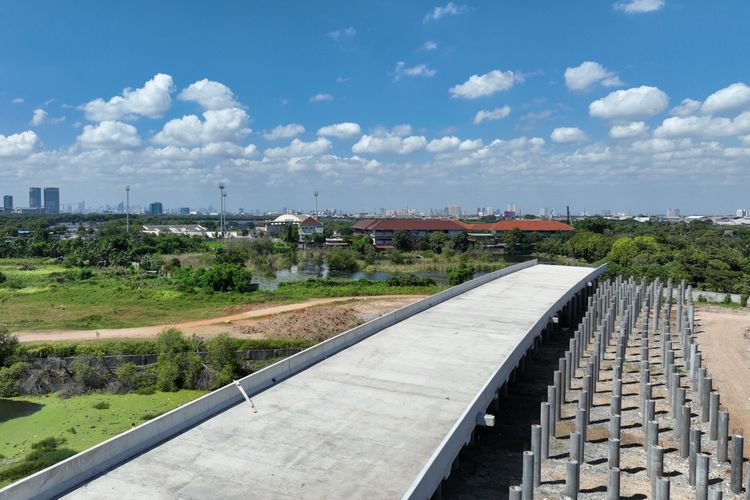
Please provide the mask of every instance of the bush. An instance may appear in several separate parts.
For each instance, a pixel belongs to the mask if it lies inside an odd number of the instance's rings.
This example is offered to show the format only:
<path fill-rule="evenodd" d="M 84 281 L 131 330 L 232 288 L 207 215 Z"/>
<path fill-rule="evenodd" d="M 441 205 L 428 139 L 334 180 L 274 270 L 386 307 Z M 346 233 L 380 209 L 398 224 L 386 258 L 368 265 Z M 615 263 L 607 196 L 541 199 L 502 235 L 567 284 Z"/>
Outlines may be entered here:
<path fill-rule="evenodd" d="M 137 376 L 136 371 L 136 365 L 131 362 L 121 364 L 116 370 L 115 375 L 118 381 L 125 387 L 129 389 L 136 387 Z"/>
<path fill-rule="evenodd" d="M 99 401 L 93 405 L 93 408 L 96 409 L 100 410 L 109 409 L 110 407 L 110 403 L 106 401 Z"/>
<path fill-rule="evenodd" d="M 740 303 L 742 307 L 747 307 L 748 298 L 749 298 L 748 294 L 746 293 L 742 293 L 740 299 Z"/>
<path fill-rule="evenodd" d="M 180 368 L 177 360 L 167 354 L 161 354 L 158 358 L 156 372 L 156 388 L 161 391 L 168 392 L 173 392 L 179 390 L 180 372 Z"/>
<path fill-rule="evenodd" d="M 725 304 L 731 304 L 732 302 L 731 296 L 730 294 L 726 294 L 724 297 L 722 302 Z"/>
<path fill-rule="evenodd" d="M 352 272 L 357 271 L 358 267 L 355 254 L 351 250 L 334 249 L 326 254 L 325 261 L 331 271 Z"/>
<path fill-rule="evenodd" d="M 458 268 L 452 268 L 448 270 L 449 285 L 455 286 L 472 279 L 475 272 L 474 266 L 462 261 Z"/>
<path fill-rule="evenodd" d="M 0 482 L 17 480 L 72 456 L 77 452 L 66 448 L 60 449 L 59 447 L 67 441 L 63 438 L 57 439 L 50 437 L 31 445 L 32 451 L 24 457 L 23 461 L 0 471 Z"/>
<path fill-rule="evenodd" d="M 436 282 L 432 279 L 428 277 L 419 277 L 410 273 L 410 275 L 400 276 L 393 276 L 384 281 L 388 286 L 399 287 L 426 286 L 435 286 Z"/>
<path fill-rule="evenodd" d="M 189 291 L 197 288 L 208 288 L 218 292 L 236 291 L 239 292 L 248 292 L 252 290 L 252 275 L 248 270 L 241 266 L 236 264 L 228 264 L 217 264 L 207 269 L 194 269 L 192 268 L 182 269 L 177 276 L 178 285 L 178 289 L 185 291 Z"/>
<path fill-rule="evenodd" d="M 18 362 L 8 367 L 4 368 L 0 367 L 0 397 L 13 397 L 19 395 L 20 383 L 26 372 L 29 364 Z"/>
<path fill-rule="evenodd" d="M 0 326 L 0 367 L 4 366 L 10 359 L 16 351 L 19 343 L 17 337 L 9 332 L 6 328 Z"/>

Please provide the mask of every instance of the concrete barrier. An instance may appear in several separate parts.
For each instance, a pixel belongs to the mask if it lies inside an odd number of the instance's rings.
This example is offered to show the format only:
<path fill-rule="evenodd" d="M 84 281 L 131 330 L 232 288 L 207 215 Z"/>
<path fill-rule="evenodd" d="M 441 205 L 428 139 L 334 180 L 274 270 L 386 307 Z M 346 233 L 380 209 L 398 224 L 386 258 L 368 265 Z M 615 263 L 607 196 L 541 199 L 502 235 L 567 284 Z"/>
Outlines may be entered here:
<path fill-rule="evenodd" d="M 243 397 L 232 383 L 171 411 L 6 487 L 0 490 L 0 500 L 23 498 L 50 498 L 58 496 L 175 436 L 242 401 Z M 484 275 L 421 300 L 354 328 L 252 374 L 240 380 L 242 387 L 251 397 L 394 324 L 472 289 L 499 278 L 536 265 L 535 259 Z M 516 349 L 511 357 L 515 366 L 531 340 L 531 336 L 526 337 L 523 350 Z M 545 315 L 534 330 L 538 334 L 551 316 Z M 510 372 L 509 368 L 502 372 L 506 380 Z M 590 276 L 597 276 L 603 271 L 594 271 Z M 554 313 L 566 302 L 561 300 L 560 307 L 554 308 Z M 472 413 L 472 418 L 475 424 L 476 413 Z M 451 459 L 456 456 L 458 452 L 451 454 Z M 433 485 L 430 494 L 438 486 Z"/>

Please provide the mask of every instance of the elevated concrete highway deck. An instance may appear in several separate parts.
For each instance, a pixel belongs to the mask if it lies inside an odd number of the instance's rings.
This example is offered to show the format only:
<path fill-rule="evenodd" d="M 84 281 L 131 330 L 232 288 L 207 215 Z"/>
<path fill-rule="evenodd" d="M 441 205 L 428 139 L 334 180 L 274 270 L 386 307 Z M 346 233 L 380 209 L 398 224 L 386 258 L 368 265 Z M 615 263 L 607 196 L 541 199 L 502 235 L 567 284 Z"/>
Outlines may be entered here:
<path fill-rule="evenodd" d="M 428 302 L 383 322 L 384 327 L 366 327 L 363 334 L 329 351 L 323 350 L 295 370 L 293 359 L 283 373 L 269 368 L 242 381 L 254 404 L 242 401 L 236 387 L 225 387 L 223 399 L 197 403 L 191 411 L 205 407 L 202 413 L 190 414 L 192 403 L 107 442 L 16 484 L 0 491 L 0 499 L 35 490 L 42 498 L 64 494 L 64 498 L 429 498 L 450 470 L 451 464 L 501 387 L 545 328 L 553 328 L 552 318 L 558 314 L 581 313 L 591 284 L 604 269 L 542 265 L 522 265 L 514 272 L 503 271 Z"/>

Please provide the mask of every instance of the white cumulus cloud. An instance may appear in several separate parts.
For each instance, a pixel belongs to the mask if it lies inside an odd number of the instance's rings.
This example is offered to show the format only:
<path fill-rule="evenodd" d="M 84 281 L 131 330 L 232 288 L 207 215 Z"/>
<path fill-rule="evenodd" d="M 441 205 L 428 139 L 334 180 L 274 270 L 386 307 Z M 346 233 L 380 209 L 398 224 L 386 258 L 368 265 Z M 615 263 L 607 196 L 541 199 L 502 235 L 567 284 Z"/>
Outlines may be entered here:
<path fill-rule="evenodd" d="M 186 88 L 178 95 L 178 99 L 185 101 L 193 101 L 199 103 L 205 110 L 217 110 L 235 107 L 241 107 L 230 88 L 219 82 L 203 79 L 192 84 Z"/>
<path fill-rule="evenodd" d="M 460 15 L 468 10 L 467 6 L 463 5 L 457 5 L 452 2 L 448 2 L 445 6 L 437 6 L 432 10 L 426 14 L 424 18 L 424 22 L 435 21 L 443 18 L 447 16 Z"/>
<path fill-rule="evenodd" d="M 686 98 L 677 106 L 671 109 L 670 114 L 676 116 L 680 116 L 682 117 L 691 115 L 697 112 L 701 107 L 701 102 L 699 101 L 688 98 Z"/>
<path fill-rule="evenodd" d="M 412 136 L 402 137 L 395 135 L 363 135 L 358 142 L 352 146 L 352 152 L 359 154 L 364 154 L 368 153 L 373 154 L 393 153 L 398 154 L 409 154 L 424 149 L 427 144 L 426 138 L 422 136 Z"/>
<path fill-rule="evenodd" d="M 438 48 L 438 44 L 436 42 L 432 41 L 426 41 L 420 48 L 421 50 L 426 51 L 432 51 L 437 49 Z"/>
<path fill-rule="evenodd" d="M 473 124 L 479 124 L 485 121 L 490 121 L 497 120 L 505 118 L 510 115 L 511 110 L 510 106 L 505 105 L 501 107 L 490 110 L 481 110 L 477 112 L 473 120 Z"/>
<path fill-rule="evenodd" d="M 329 136 L 343 139 L 353 137 L 361 134 L 361 127 L 357 123 L 349 122 L 343 122 L 322 127 L 317 131 L 317 135 L 322 136 Z"/>
<path fill-rule="evenodd" d="M 153 118 L 161 117 L 169 108 L 171 104 L 171 93 L 174 89 L 172 77 L 166 74 L 157 74 L 142 87 L 134 90 L 129 88 L 124 89 L 122 95 L 113 97 L 108 101 L 98 98 L 79 107 L 84 111 L 86 118 L 92 121 L 111 121 L 142 116 Z"/>
<path fill-rule="evenodd" d="M 587 134 L 579 128 L 575 127 L 562 127 L 558 128 L 555 128 L 551 134 L 551 138 L 553 142 L 564 144 L 580 143 L 587 142 L 589 139 Z"/>
<path fill-rule="evenodd" d="M 441 153 L 454 150 L 458 148 L 461 144 L 461 140 L 457 137 L 453 136 L 446 136 L 441 138 L 431 140 L 427 145 L 425 149 L 429 152 L 434 153 Z"/>
<path fill-rule="evenodd" d="M 451 96 L 455 98 L 475 99 L 481 97 L 488 96 L 501 91 L 505 91 L 509 89 L 516 83 L 523 81 L 523 77 L 516 74 L 512 71 L 503 72 L 499 70 L 493 70 L 483 75 L 473 74 L 466 82 L 454 86 L 449 89 Z"/>
<path fill-rule="evenodd" d="M 301 141 L 300 139 L 294 139 L 289 145 L 284 147 L 270 148 L 265 150 L 264 155 L 267 158 L 295 158 L 321 155 L 329 151 L 331 147 L 331 142 L 327 139 L 323 138 L 319 138 L 314 141 L 308 142 Z"/>
<path fill-rule="evenodd" d="M 132 125 L 117 121 L 106 120 L 96 125 L 86 125 L 77 139 L 80 146 L 87 149 L 131 149 L 136 148 L 142 144 L 137 129 Z"/>
<path fill-rule="evenodd" d="M 27 156 L 34 152 L 39 146 L 41 141 L 34 131 L 25 131 L 20 133 L 14 134 L 7 136 L 0 134 L 0 157 L 20 157 Z"/>
<path fill-rule="evenodd" d="M 747 108 L 750 104 L 750 87 L 742 83 L 735 83 L 710 95 L 704 102 L 700 110 L 705 113 L 720 113 L 743 108 Z"/>
<path fill-rule="evenodd" d="M 243 108 L 229 108 L 220 110 L 209 110 L 203 113 L 204 121 L 195 115 L 187 115 L 180 118 L 171 120 L 164 125 L 163 129 L 152 138 L 155 143 L 166 145 L 187 146 L 206 144 L 214 142 L 235 142 L 248 134 L 252 131 L 248 126 L 249 117 Z"/>
<path fill-rule="evenodd" d="M 334 98 L 334 96 L 328 93 L 318 93 L 310 98 L 310 102 L 319 102 L 332 101 Z"/>
<path fill-rule="evenodd" d="M 304 133 L 305 129 L 303 125 L 295 123 L 291 123 L 286 125 L 279 125 L 275 127 L 270 131 L 264 133 L 263 136 L 266 140 L 273 141 L 283 139 L 291 138 Z"/>
<path fill-rule="evenodd" d="M 750 133 L 750 111 L 746 111 L 733 119 L 721 117 L 703 116 L 672 117 L 664 120 L 660 126 L 655 130 L 654 135 L 658 137 L 676 137 L 693 136 L 709 138 L 730 137 L 728 136 L 744 135 Z"/>
<path fill-rule="evenodd" d="M 570 90 L 584 90 L 598 83 L 606 87 L 615 87 L 622 84 L 617 74 L 603 67 L 600 63 L 592 61 L 586 61 L 576 67 L 567 67 L 564 74 L 566 85 Z"/>
<path fill-rule="evenodd" d="M 394 71 L 394 81 L 399 81 L 403 76 L 412 77 L 433 77 L 437 72 L 425 64 L 418 64 L 407 68 L 405 61 L 398 61 Z"/>
<path fill-rule="evenodd" d="M 618 2 L 614 5 L 616 9 L 630 14 L 654 12 L 659 10 L 665 6 L 665 0 L 623 0 Z"/>
<path fill-rule="evenodd" d="M 38 126 L 44 123 L 48 117 L 48 113 L 44 110 L 39 108 L 34 110 L 31 122 L 32 126 Z"/>
<path fill-rule="evenodd" d="M 642 121 L 638 121 L 636 122 L 632 122 L 626 125 L 616 125 L 610 128 L 609 136 L 614 139 L 623 139 L 637 137 L 643 135 L 648 130 L 648 126 Z"/>
<path fill-rule="evenodd" d="M 652 116 L 660 113 L 665 110 L 668 104 L 668 95 L 656 87 L 645 86 L 616 91 L 601 99 L 596 100 L 589 105 L 590 116 L 614 120 L 621 120 Z"/>

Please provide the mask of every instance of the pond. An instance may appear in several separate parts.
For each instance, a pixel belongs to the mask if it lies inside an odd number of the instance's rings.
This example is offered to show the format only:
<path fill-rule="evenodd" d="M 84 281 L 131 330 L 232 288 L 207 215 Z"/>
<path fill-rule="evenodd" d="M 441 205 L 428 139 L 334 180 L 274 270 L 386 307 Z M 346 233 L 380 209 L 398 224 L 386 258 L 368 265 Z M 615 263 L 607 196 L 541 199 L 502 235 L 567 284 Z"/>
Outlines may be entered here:
<path fill-rule="evenodd" d="M 332 273 L 325 265 L 320 270 L 312 264 L 302 264 L 290 268 L 276 271 L 274 276 L 265 276 L 254 273 L 253 282 L 258 283 L 261 290 L 275 290 L 279 283 L 286 282 L 301 281 L 313 278 L 326 277 L 331 277 L 354 280 L 363 279 L 374 281 L 383 281 L 395 276 L 414 275 L 421 277 L 428 277 L 434 280 L 438 285 L 448 286 L 448 272 L 443 270 L 415 272 L 411 273 L 397 272 L 366 272 L 358 271 L 353 273 L 341 272 Z M 508 258 L 508 264 L 514 264 L 532 259 L 525 255 L 524 257 Z M 491 271 L 483 271 L 475 273 L 474 278 L 486 274 Z"/>
<path fill-rule="evenodd" d="M 44 405 L 30 402 L 5 399 L 0 399 L 0 422 L 24 416 L 30 415 L 42 409 Z"/>

